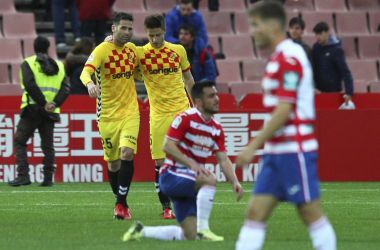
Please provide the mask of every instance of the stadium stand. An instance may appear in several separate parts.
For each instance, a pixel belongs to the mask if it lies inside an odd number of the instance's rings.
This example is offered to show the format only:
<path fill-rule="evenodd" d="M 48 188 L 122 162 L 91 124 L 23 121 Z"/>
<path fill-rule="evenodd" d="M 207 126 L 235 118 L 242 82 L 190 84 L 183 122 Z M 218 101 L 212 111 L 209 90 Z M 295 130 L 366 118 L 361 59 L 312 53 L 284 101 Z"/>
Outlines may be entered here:
<path fill-rule="evenodd" d="M 219 100 L 219 109 L 237 109 L 237 102 L 232 94 L 226 93 L 220 93 L 222 94 L 218 94 Z"/>
<path fill-rule="evenodd" d="M 375 0 L 348 0 L 348 3 L 350 10 L 369 10 L 380 9 L 379 2 Z"/>
<path fill-rule="evenodd" d="M 19 85 L 20 83 L 20 77 L 19 75 L 21 66 L 21 62 L 12 62 L 11 65 L 11 70 L 12 84 L 16 84 Z"/>
<path fill-rule="evenodd" d="M 11 83 L 9 77 L 9 64 L 7 63 L 0 63 L 0 83 L 1 85 L 5 84 L 9 84 Z"/>
<path fill-rule="evenodd" d="M 262 49 L 257 46 L 256 47 L 256 54 L 258 59 L 264 60 L 268 60 L 269 57 L 271 53 L 269 50 L 270 49 Z"/>
<path fill-rule="evenodd" d="M 379 60 L 380 58 L 380 36 L 360 36 L 358 39 L 358 45 L 359 55 L 360 59 L 375 59 Z"/>
<path fill-rule="evenodd" d="M 22 62 L 23 59 L 22 54 L 21 46 L 21 42 L 19 38 L 1 38 L 0 41 L 0 49 L 1 47 L 0 54 L 0 62 L 4 62 L 8 63 L 13 62 Z M 7 49 L 3 49 L 3 48 L 5 48 Z"/>
<path fill-rule="evenodd" d="M 7 13 L 2 15 L 3 21 L 3 32 L 5 37 L 10 38 L 22 38 L 31 37 L 36 38 L 37 36 L 35 26 L 34 15 L 31 13 Z"/>
<path fill-rule="evenodd" d="M 348 60 L 347 63 L 352 75 L 354 82 L 360 80 L 364 80 L 367 82 L 377 81 L 379 80 L 378 75 L 377 65 L 377 61 L 373 60 Z"/>
<path fill-rule="evenodd" d="M 231 14 L 227 12 L 211 12 L 201 11 L 203 18 L 205 22 L 208 35 L 217 35 L 222 36 L 227 35 L 231 35 L 233 34 L 231 21 Z"/>
<path fill-rule="evenodd" d="M 369 18 L 369 22 L 370 32 L 373 34 L 380 34 L 380 11 L 372 11 L 372 10 L 368 12 Z"/>
<path fill-rule="evenodd" d="M 245 10 L 241 12 L 235 12 L 234 15 L 234 27 L 235 33 L 239 35 L 244 34 L 248 34 L 249 32 L 249 24 Z"/>
<path fill-rule="evenodd" d="M 220 40 L 220 36 L 216 35 L 209 35 L 208 38 L 209 45 L 211 45 L 215 53 L 217 53 L 221 52 Z"/>
<path fill-rule="evenodd" d="M 240 70 L 239 61 L 233 60 L 216 60 L 217 65 L 219 73 L 219 76 L 217 76 L 216 81 L 217 83 L 221 82 L 228 83 L 233 82 L 237 82 L 241 81 L 241 77 Z"/>
<path fill-rule="evenodd" d="M 158 12 L 161 13 L 167 13 L 169 12 L 177 5 L 176 0 L 166 0 L 162 1 L 152 0 L 145 0 L 145 5 L 147 9 L 147 11 L 152 11 L 156 13 Z"/>
<path fill-rule="evenodd" d="M 0 3 L 0 16 L 5 13 L 16 13 L 15 5 L 14 4 L 14 0 L 1 0 Z"/>
<path fill-rule="evenodd" d="M 371 93 L 380 93 L 380 82 L 378 81 L 374 82 L 370 82 L 369 84 L 369 88 Z"/>
<path fill-rule="evenodd" d="M 304 0 L 300 1 L 298 0 L 287 0 L 284 5 L 285 8 L 289 11 L 295 12 L 306 11 L 314 11 L 313 1 L 311 0 Z"/>
<path fill-rule="evenodd" d="M 326 22 L 329 26 L 330 30 L 330 33 L 334 34 L 335 33 L 334 29 L 334 25 L 332 12 L 312 12 L 308 11 L 306 12 L 302 12 L 301 15 L 302 18 L 305 22 L 305 35 L 314 35 L 313 30 L 316 24 L 322 21 Z"/>
<path fill-rule="evenodd" d="M 335 11 L 333 12 L 340 11 L 347 11 L 345 0 L 314 0 L 315 10 L 318 12 L 329 11 L 327 12 Z"/>
<path fill-rule="evenodd" d="M 124 1 L 126 0 L 116 0 L 112 7 L 115 12 L 125 12 L 133 14 L 137 12 L 145 12 L 144 1 L 142 0 Z"/>
<path fill-rule="evenodd" d="M 253 45 L 252 38 L 248 35 L 230 35 L 228 36 L 223 36 L 222 39 L 223 53 L 225 54 L 226 58 L 226 59 L 245 60 L 253 59 L 255 58 Z"/>
<path fill-rule="evenodd" d="M 259 94 L 262 93 L 261 84 L 261 82 L 257 81 L 255 82 L 234 82 L 230 83 L 230 86 L 231 94 L 235 96 L 235 99 L 239 101 L 242 97 L 248 93 L 255 93 Z"/>
<path fill-rule="evenodd" d="M 354 93 L 368 93 L 368 86 L 367 81 L 363 80 L 354 80 L 354 84 L 353 82 L 354 88 Z"/>
<path fill-rule="evenodd" d="M 216 86 L 217 90 L 219 94 L 224 93 L 230 93 L 230 88 L 228 83 L 217 83 Z"/>
<path fill-rule="evenodd" d="M 13 96 L 11 95 L 17 96 L 21 96 L 23 92 L 20 85 L 10 84 L 4 84 L 0 85 L 0 96 Z"/>
<path fill-rule="evenodd" d="M 243 61 L 242 65 L 243 71 L 243 77 L 244 81 L 250 82 L 253 81 L 261 81 L 266 64 L 266 61 L 264 60 L 251 60 L 247 61 Z"/>
<path fill-rule="evenodd" d="M 345 53 L 346 59 L 358 59 L 357 55 L 356 46 L 356 36 L 340 36 L 339 38 L 341 41 L 342 46 Z"/>
<path fill-rule="evenodd" d="M 337 33 L 343 35 L 367 35 L 369 34 L 367 26 L 367 19 L 366 12 L 364 11 L 357 11 L 353 12 L 351 11 L 349 12 L 338 12 L 335 14 L 336 20 L 336 25 Z"/>
<path fill-rule="evenodd" d="M 144 12 L 136 13 L 133 14 L 134 22 L 137 25 L 134 25 L 133 30 L 133 34 L 132 39 L 143 39 L 147 40 L 147 36 L 143 24 L 146 17 L 147 16 L 153 14 L 155 14 L 155 12 L 149 11 L 148 12 Z"/>

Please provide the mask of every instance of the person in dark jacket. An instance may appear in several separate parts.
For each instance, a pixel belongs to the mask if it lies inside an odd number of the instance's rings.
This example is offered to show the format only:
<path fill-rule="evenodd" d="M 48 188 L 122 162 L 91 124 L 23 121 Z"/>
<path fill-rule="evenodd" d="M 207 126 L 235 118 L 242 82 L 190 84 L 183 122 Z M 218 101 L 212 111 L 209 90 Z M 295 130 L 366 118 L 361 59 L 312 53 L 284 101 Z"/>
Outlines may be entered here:
<path fill-rule="evenodd" d="M 25 59 L 21 66 L 20 74 L 21 86 L 24 91 L 22 97 L 20 116 L 14 140 L 14 144 L 17 167 L 17 178 L 7 184 L 11 186 L 30 185 L 29 166 L 27 158 L 27 142 L 33 135 L 35 130 L 38 129 L 41 140 L 41 148 L 44 154 L 43 165 L 43 169 L 44 179 L 40 186 L 53 186 L 53 176 L 55 172 L 55 153 L 53 141 L 54 123 L 60 120 L 60 107 L 69 95 L 70 88 L 65 75 L 64 66 L 62 62 L 54 60 L 48 56 L 48 50 L 50 43 L 47 38 L 39 36 L 34 40 L 34 50 L 36 54 Z"/>
<path fill-rule="evenodd" d="M 204 20 L 201 13 L 194 9 L 192 0 L 180 0 L 179 2 L 180 4 L 173 8 L 173 10 L 166 15 L 165 19 L 166 25 L 166 29 L 165 40 L 171 43 L 179 44 L 179 29 L 182 24 L 188 23 L 194 26 L 195 30 L 196 30 L 197 36 L 201 38 L 208 44 L 208 37 Z"/>
<path fill-rule="evenodd" d="M 90 38 L 86 37 L 82 37 L 81 39 L 72 49 L 66 56 L 64 63 L 66 73 L 69 77 L 70 85 L 70 94 L 81 95 L 88 95 L 88 90 L 83 84 L 80 79 L 80 76 L 83 70 L 85 64 L 94 48 L 95 48 L 94 43 Z"/>
<path fill-rule="evenodd" d="M 344 81 L 345 91 L 344 97 L 347 104 L 353 94 L 353 79 L 350 71 L 347 65 L 344 52 L 341 46 L 341 42 L 333 35 L 329 34 L 329 29 L 328 24 L 324 22 L 319 22 L 313 29 L 313 31 L 316 35 L 317 41 L 313 46 L 313 64 L 314 70 L 315 90 L 316 94 L 323 92 L 342 92 L 342 80 Z"/>
<path fill-rule="evenodd" d="M 183 24 L 179 30 L 179 39 L 180 43 L 186 50 L 188 60 L 191 66 L 191 72 L 193 76 L 195 82 L 209 80 L 214 82 L 217 74 L 215 65 L 214 60 L 210 52 L 206 43 L 200 38 L 196 36 L 196 32 L 194 28 L 191 24 Z"/>
<path fill-rule="evenodd" d="M 302 36 L 303 33 L 305 28 L 305 23 L 302 19 L 298 17 L 293 17 L 289 22 L 289 35 L 290 37 L 295 43 L 300 44 L 306 53 L 311 64 L 312 62 L 312 49 L 310 45 L 303 41 Z"/>
<path fill-rule="evenodd" d="M 97 0 L 96 3 L 92 0 L 75 0 L 75 5 L 78 9 L 78 13 L 81 24 L 81 37 L 91 37 L 93 32 L 94 33 L 96 45 L 98 45 L 103 42 L 106 36 L 105 35 L 107 28 L 107 21 L 112 19 L 110 12 L 110 10 L 115 0 Z"/>

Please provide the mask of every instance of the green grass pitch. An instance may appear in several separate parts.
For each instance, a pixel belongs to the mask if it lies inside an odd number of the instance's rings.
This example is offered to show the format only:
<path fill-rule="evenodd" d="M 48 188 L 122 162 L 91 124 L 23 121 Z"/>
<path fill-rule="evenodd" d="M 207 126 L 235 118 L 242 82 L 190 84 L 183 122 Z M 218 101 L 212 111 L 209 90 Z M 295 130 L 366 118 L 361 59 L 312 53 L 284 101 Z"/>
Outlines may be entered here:
<path fill-rule="evenodd" d="M 16 188 L 7 186 L 5 182 L 0 184 L 0 249 L 126 249 L 130 250 L 157 249 L 169 249 L 178 250 L 195 249 L 199 250 L 224 249 L 233 249 L 240 229 L 243 223 L 246 204 L 250 195 L 251 183 L 242 183 L 245 191 L 243 199 L 238 204 L 230 183 L 219 183 L 210 220 L 210 228 L 216 233 L 225 237 L 225 242 L 167 242 L 150 239 L 144 239 L 134 242 L 122 242 L 120 238 L 129 227 L 133 220 L 140 220 L 147 226 L 176 224 L 176 220 L 162 220 L 159 215 L 162 210 L 155 192 L 154 184 L 150 182 L 142 183 L 132 183 L 131 190 L 128 199 L 133 219 L 132 221 L 118 221 L 112 219 L 114 204 L 115 200 L 108 183 L 56 183 L 53 188 L 38 187 L 37 182 L 30 185 Z M 338 241 L 338 249 L 359 250 L 380 249 L 380 183 L 361 183 L 321 183 L 323 207 L 336 232 Z M 277 207 L 268 222 L 266 241 L 263 249 L 299 250 L 312 249 L 311 242 L 306 228 L 298 217 L 293 206 L 286 204 L 282 204 Z"/>

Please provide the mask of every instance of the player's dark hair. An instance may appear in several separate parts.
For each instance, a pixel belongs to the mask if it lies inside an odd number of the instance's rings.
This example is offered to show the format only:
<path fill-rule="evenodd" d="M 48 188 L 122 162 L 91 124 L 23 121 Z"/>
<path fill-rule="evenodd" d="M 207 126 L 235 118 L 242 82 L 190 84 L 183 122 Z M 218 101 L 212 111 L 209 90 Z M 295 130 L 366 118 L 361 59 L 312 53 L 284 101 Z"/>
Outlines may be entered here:
<path fill-rule="evenodd" d="M 259 16 L 263 21 L 273 20 L 277 21 L 281 30 L 285 31 L 286 27 L 285 28 L 286 25 L 287 15 L 282 3 L 278 1 L 270 0 L 266 1 L 261 1 L 255 4 L 248 12 L 249 16 Z"/>
<path fill-rule="evenodd" d="M 215 82 L 213 81 L 203 81 L 199 82 L 196 82 L 193 86 L 191 90 L 191 97 L 194 102 L 196 98 L 202 98 L 204 93 L 203 94 L 203 89 L 206 87 L 213 87 L 215 86 Z"/>
<path fill-rule="evenodd" d="M 165 19 L 162 15 L 158 14 L 154 14 L 147 16 L 144 21 L 144 26 L 145 30 L 147 29 L 151 29 L 160 28 L 163 30 L 165 30 L 166 26 Z"/>
<path fill-rule="evenodd" d="M 120 12 L 116 14 L 113 19 L 113 25 L 119 25 L 121 20 L 128 21 L 129 21 L 133 22 L 134 20 L 132 15 L 127 13 L 121 12 Z"/>
<path fill-rule="evenodd" d="M 329 29 L 329 27 L 327 23 L 325 22 L 321 22 L 317 23 L 313 29 L 313 32 L 317 34 L 322 32 L 325 31 L 327 32 Z"/>
<path fill-rule="evenodd" d="M 179 3 L 180 4 L 189 4 L 189 3 L 193 4 L 193 0 L 180 0 Z"/>
<path fill-rule="evenodd" d="M 181 25 L 179 29 L 180 30 L 182 30 L 189 31 L 192 37 L 196 37 L 196 30 L 193 25 L 189 24 L 190 23 L 186 23 L 182 25 Z"/>
<path fill-rule="evenodd" d="M 299 17 L 296 17 L 292 18 L 289 22 L 289 27 L 293 27 L 292 26 L 297 24 L 300 25 L 301 29 L 304 30 L 305 28 L 305 22 Z"/>
<path fill-rule="evenodd" d="M 46 37 L 38 36 L 34 41 L 34 49 L 35 53 L 47 53 L 48 49 L 50 46 L 50 42 Z"/>

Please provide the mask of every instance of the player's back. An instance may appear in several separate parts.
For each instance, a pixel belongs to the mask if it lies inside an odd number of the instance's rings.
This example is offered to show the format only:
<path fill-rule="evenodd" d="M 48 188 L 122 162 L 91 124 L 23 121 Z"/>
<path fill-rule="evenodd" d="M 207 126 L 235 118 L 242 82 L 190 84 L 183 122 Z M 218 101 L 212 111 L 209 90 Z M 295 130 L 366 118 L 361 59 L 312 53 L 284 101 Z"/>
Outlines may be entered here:
<path fill-rule="evenodd" d="M 182 45 L 178 45 L 165 42 L 161 48 L 153 48 L 150 43 L 149 43 L 142 47 L 138 47 L 139 62 L 140 71 L 143 77 L 149 98 L 151 116 L 167 114 L 173 114 L 175 115 L 185 110 L 189 107 L 189 101 L 186 95 L 182 72 L 185 71 L 190 70 L 190 65 L 187 59 L 186 52 Z"/>
<path fill-rule="evenodd" d="M 276 50 L 271 56 L 266 67 L 262 84 L 264 92 L 263 100 L 264 106 L 271 111 L 277 106 L 279 102 L 288 102 L 293 104 L 294 106 L 288 119 L 287 123 L 276 132 L 273 138 L 266 143 L 265 148 L 266 152 L 273 153 L 284 153 L 304 151 L 314 151 L 318 149 L 318 144 L 314 134 L 314 122 L 315 118 L 314 95 L 312 68 L 302 47 L 289 39 L 286 39 L 276 46 Z"/>
<path fill-rule="evenodd" d="M 104 42 L 96 47 L 92 54 L 90 56 L 85 66 L 88 67 L 92 67 L 95 71 L 96 80 L 101 92 L 101 93 L 97 101 L 97 110 L 98 120 L 105 121 L 125 119 L 126 116 L 139 114 L 139 110 L 138 106 L 137 97 L 133 75 L 134 70 L 138 64 L 136 47 L 133 43 L 128 43 L 121 47 L 119 47 L 112 43 Z"/>

